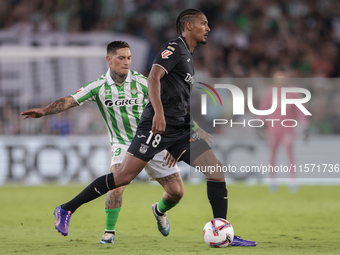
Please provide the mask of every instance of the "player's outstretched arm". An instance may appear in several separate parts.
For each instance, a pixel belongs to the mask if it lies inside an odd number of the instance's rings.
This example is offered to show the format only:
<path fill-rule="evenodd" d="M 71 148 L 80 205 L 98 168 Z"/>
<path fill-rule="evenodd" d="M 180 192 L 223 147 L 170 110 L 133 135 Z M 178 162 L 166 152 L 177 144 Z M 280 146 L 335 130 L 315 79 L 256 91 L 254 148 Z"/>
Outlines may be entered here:
<path fill-rule="evenodd" d="M 68 109 L 79 105 L 75 99 L 71 96 L 67 96 L 56 100 L 46 107 L 42 109 L 40 108 L 36 108 L 25 111 L 20 114 L 24 116 L 23 119 L 30 118 L 39 118 L 46 115 L 55 114 L 62 112 Z"/>
<path fill-rule="evenodd" d="M 163 108 L 160 95 L 160 79 L 165 75 L 165 71 L 161 68 L 158 66 L 153 66 L 148 77 L 147 82 L 148 84 L 149 98 L 155 112 L 153 119 L 152 131 L 155 135 L 158 134 L 163 134 L 165 130 L 166 125 Z"/>

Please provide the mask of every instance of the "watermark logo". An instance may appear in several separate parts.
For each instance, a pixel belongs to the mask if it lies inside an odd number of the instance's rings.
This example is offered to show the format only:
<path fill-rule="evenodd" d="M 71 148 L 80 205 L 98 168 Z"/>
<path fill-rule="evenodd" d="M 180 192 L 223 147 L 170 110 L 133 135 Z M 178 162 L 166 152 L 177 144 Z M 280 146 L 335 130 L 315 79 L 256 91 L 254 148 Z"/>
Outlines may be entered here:
<path fill-rule="evenodd" d="M 214 88 L 206 83 L 197 82 L 203 85 L 210 89 L 216 95 L 222 107 L 222 101 L 215 88 L 220 89 L 228 89 L 231 94 L 233 103 L 232 106 L 233 115 L 245 115 L 245 106 L 247 102 L 248 110 L 253 114 L 259 116 L 267 116 L 273 114 L 279 108 L 281 112 L 281 116 L 287 116 L 287 105 L 295 105 L 304 115 L 308 116 L 312 115 L 303 104 L 308 102 L 311 98 L 311 94 L 310 91 L 304 88 L 296 87 L 279 87 L 281 88 L 273 87 L 272 90 L 272 103 L 269 109 L 255 109 L 253 102 L 253 87 L 247 87 L 247 101 L 245 101 L 245 97 L 242 90 L 237 86 L 230 84 L 215 84 Z M 262 127 L 266 121 L 271 123 L 273 127 L 275 121 L 280 121 L 282 126 L 287 127 L 293 127 L 297 126 L 297 121 L 293 119 L 282 120 L 276 119 L 254 119 L 248 121 L 248 126 L 253 127 Z M 213 100 L 216 106 L 217 104 L 215 98 L 209 90 L 199 87 L 197 88 L 200 89 L 207 93 L 207 94 L 201 94 L 201 115 L 207 115 L 207 95 L 208 93 Z M 213 128 L 217 125 L 230 123 L 233 126 L 233 120 L 219 119 L 213 119 Z M 305 95 L 303 97 L 288 98 L 286 95 L 290 93 Z M 245 128 L 246 124 L 246 119 L 242 122 L 234 123 L 235 124 L 242 124 Z M 287 125 L 286 121 L 295 123 L 291 125 Z M 254 122 L 259 123 L 258 125 L 250 124 Z M 278 100 L 279 95 L 281 95 L 280 100 Z"/>
<path fill-rule="evenodd" d="M 202 94 L 201 97 L 201 113 L 202 115 L 206 115 L 207 113 L 207 96 L 206 94 Z M 205 86 L 211 90 L 217 97 L 218 98 L 221 105 L 222 106 L 223 106 L 222 101 L 219 95 L 215 89 L 211 86 L 207 84 L 200 82 L 196 82 L 198 83 Z M 216 105 L 217 105 L 216 101 L 214 97 L 210 91 L 206 89 L 199 87 L 197 87 L 197 88 L 202 90 L 208 94 L 213 100 L 215 104 Z"/>

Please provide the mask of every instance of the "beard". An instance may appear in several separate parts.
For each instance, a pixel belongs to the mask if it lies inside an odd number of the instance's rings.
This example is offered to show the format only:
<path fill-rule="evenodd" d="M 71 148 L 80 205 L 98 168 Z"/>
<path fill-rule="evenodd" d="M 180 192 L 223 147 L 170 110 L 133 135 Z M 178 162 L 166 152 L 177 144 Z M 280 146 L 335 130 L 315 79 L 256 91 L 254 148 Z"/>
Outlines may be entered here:
<path fill-rule="evenodd" d="M 205 45 L 207 43 L 207 39 L 204 40 L 204 39 L 198 43 Z"/>
<path fill-rule="evenodd" d="M 208 41 L 201 41 L 197 43 L 205 45 L 207 42 Z"/>

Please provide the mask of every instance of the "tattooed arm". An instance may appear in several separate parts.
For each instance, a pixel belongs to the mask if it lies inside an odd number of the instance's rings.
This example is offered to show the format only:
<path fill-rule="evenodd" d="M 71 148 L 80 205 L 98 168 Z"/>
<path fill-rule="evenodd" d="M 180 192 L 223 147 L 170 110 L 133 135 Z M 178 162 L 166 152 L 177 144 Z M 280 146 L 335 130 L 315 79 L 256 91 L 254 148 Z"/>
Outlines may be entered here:
<path fill-rule="evenodd" d="M 42 109 L 40 108 L 36 108 L 25 111 L 20 114 L 24 116 L 23 119 L 30 118 L 39 118 L 46 115 L 55 114 L 62 112 L 68 109 L 73 107 L 78 106 L 78 104 L 76 100 L 71 96 L 67 96 L 59 99 L 53 102 L 49 105 L 46 107 Z"/>

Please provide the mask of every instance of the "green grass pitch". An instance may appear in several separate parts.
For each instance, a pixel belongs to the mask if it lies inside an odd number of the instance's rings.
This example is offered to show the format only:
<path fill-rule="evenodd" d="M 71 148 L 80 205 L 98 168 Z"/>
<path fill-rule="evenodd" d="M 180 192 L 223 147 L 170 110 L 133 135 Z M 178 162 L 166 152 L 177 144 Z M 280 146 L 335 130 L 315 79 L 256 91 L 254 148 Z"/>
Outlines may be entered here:
<path fill-rule="evenodd" d="M 56 206 L 67 201 L 82 190 L 83 186 L 62 186 L 14 187 L 8 186 L 0 187 L 0 254 L 149 254 L 286 254 L 340 254 L 340 187 L 332 186 L 300 186 L 297 193 L 290 193 L 286 187 L 280 187 L 276 193 L 270 193 L 267 186 L 256 186 L 234 185 L 229 186 L 229 206 L 228 219 L 233 226 L 237 235 L 259 242 L 257 247 L 230 247 L 219 249 L 209 248 L 204 242 L 202 235 L 202 229 L 206 222 L 212 218 L 211 209 L 206 197 L 206 189 L 205 184 L 195 185 L 185 184 L 185 195 L 180 204 L 169 212 L 171 229 L 169 237 L 164 237 L 158 232 L 155 220 L 150 208 L 152 203 L 160 199 L 162 192 L 162 187 L 138 182 L 127 187 L 123 201 L 123 205 L 116 229 L 117 233 L 114 245 L 104 245 L 99 243 L 105 227 L 104 196 L 80 207 L 71 219 L 69 235 L 65 237 L 61 236 L 54 228 L 54 220 L 53 211 Z"/>

